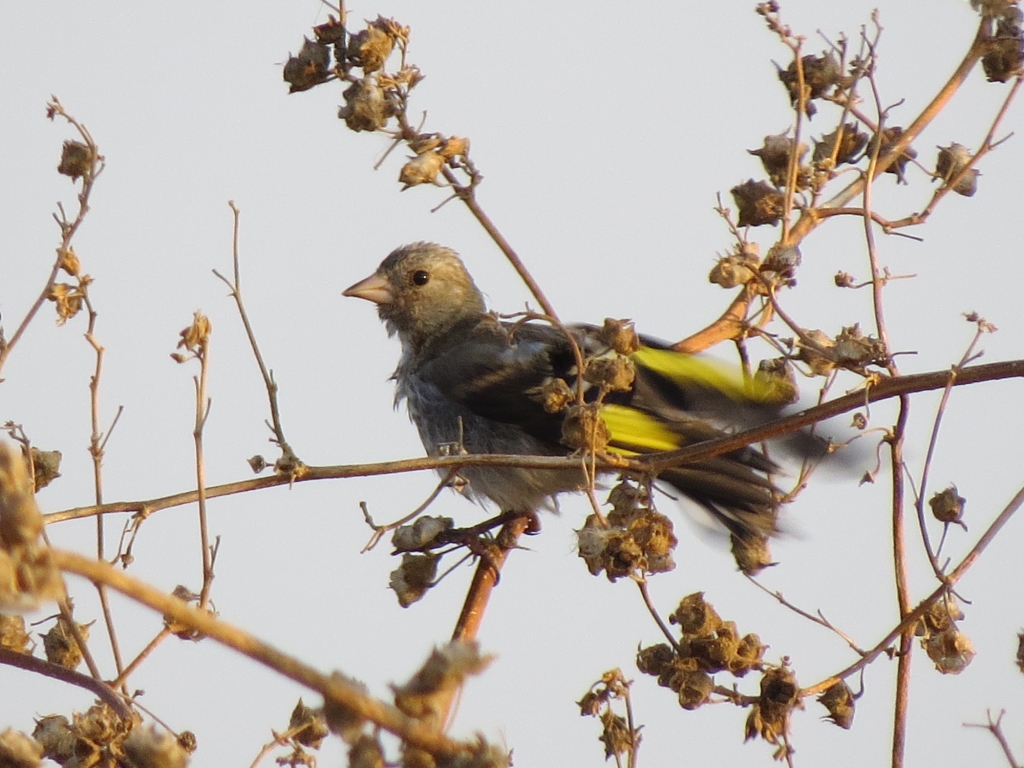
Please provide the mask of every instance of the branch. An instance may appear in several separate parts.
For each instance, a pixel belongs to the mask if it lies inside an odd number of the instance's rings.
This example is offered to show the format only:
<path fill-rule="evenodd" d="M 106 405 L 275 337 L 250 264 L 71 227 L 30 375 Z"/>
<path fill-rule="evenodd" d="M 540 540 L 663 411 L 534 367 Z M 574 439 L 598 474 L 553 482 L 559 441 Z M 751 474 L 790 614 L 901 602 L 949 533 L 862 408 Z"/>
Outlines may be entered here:
<path fill-rule="evenodd" d="M 863 391 L 850 394 L 761 426 L 673 451 L 653 454 L 629 460 L 619 457 L 597 457 L 596 468 L 606 471 L 630 471 L 647 474 L 720 455 L 754 443 L 788 434 L 810 425 L 872 403 L 908 394 L 945 388 L 953 375 L 949 370 L 882 379 Z M 298 477 L 278 475 L 207 487 L 207 499 L 307 481 L 386 475 L 417 471 L 492 466 L 555 470 L 579 468 L 579 458 L 493 454 L 476 454 L 444 457 L 427 457 L 356 465 L 306 466 Z M 197 491 L 186 492 L 148 500 L 119 502 L 68 509 L 43 515 L 44 523 L 49 524 L 111 512 L 133 512 L 145 516 L 160 510 L 197 502 Z M 955 375 L 954 387 L 1010 378 L 1024 378 L 1024 359 L 966 367 Z"/>
<path fill-rule="evenodd" d="M 409 745 L 426 751 L 438 758 L 452 758 L 465 752 L 468 748 L 458 742 L 406 715 L 393 706 L 368 696 L 341 675 L 323 673 L 209 613 L 195 608 L 183 601 L 104 563 L 64 550 L 52 549 L 53 563 L 64 572 L 78 575 L 94 582 L 100 582 L 130 598 L 170 618 L 300 684 L 322 694 L 326 703 L 346 710 L 358 718 L 369 721 L 406 741 Z"/>

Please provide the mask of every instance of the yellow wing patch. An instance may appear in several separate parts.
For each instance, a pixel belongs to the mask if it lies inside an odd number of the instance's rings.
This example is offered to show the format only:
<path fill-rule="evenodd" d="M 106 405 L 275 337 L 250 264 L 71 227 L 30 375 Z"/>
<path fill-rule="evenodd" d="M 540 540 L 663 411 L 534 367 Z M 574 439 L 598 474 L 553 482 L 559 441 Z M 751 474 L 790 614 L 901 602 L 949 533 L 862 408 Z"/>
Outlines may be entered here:
<path fill-rule="evenodd" d="M 773 388 L 752 380 L 745 380 L 741 372 L 737 369 L 700 356 L 649 347 L 642 347 L 631 356 L 639 365 L 648 368 L 681 384 L 692 383 L 708 387 L 738 401 L 769 402 L 773 401 Z"/>
<path fill-rule="evenodd" d="M 628 455 L 634 455 L 639 452 L 668 451 L 680 447 L 680 438 L 657 419 L 645 413 L 626 406 L 608 404 L 601 407 L 600 414 L 610 433 L 609 449 L 617 453 Z"/>

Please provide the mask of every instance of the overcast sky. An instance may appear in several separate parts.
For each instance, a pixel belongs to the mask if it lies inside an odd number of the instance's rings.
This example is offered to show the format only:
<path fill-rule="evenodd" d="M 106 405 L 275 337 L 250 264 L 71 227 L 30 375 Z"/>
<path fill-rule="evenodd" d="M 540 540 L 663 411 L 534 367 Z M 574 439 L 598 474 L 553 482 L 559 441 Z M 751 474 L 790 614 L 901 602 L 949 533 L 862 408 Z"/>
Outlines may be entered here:
<path fill-rule="evenodd" d="M 339 296 L 399 244 L 432 239 L 460 251 L 494 309 L 516 312 L 530 295 L 467 211 L 430 186 L 399 192 L 400 149 L 373 170 L 388 145 L 384 136 L 352 133 L 336 117 L 341 91 L 333 84 L 288 97 L 280 66 L 327 13 L 316 1 L 271 3 L 6 3 L 0 17 L 0 312 L 9 337 L 45 282 L 59 237 L 51 215 L 57 199 L 74 206 L 73 185 L 54 170 L 70 127 L 43 117 L 51 93 L 89 127 L 108 162 L 76 245 L 100 316 L 96 335 L 106 349 L 101 398 L 103 423 L 126 408 L 108 446 L 103 478 L 106 501 L 146 498 L 192 489 L 193 366 L 169 360 L 180 331 L 200 307 L 213 320 L 211 414 L 205 434 L 210 484 L 251 477 L 245 458 L 260 452 L 273 460 L 263 388 L 232 302 L 210 270 L 231 270 L 231 199 L 240 207 L 243 285 L 252 323 L 278 382 L 286 435 L 308 464 L 343 464 L 423 455 L 415 429 L 392 406 L 391 374 L 399 352 L 368 304 Z M 731 296 L 706 280 L 716 255 L 732 247 L 728 230 L 714 212 L 715 195 L 763 172 L 747 151 L 794 122 L 773 65 L 788 53 L 753 11 L 753 3 L 469 3 L 383 0 L 350 8 L 352 21 L 390 15 L 413 29 L 409 59 L 428 76 L 414 93 L 410 115 L 426 114 L 425 129 L 467 137 L 484 177 L 478 200 L 522 256 L 564 319 L 634 318 L 640 331 L 680 339 L 719 316 Z M 580 718 L 573 704 L 606 669 L 620 666 L 633 678 L 644 765 L 769 763 L 769 745 L 741 743 L 746 712 L 724 705 L 683 713 L 670 693 L 634 670 L 635 647 L 660 640 L 631 583 L 591 577 L 573 549 L 587 507 L 571 499 L 511 559 L 485 619 L 480 642 L 497 661 L 466 688 L 453 735 L 481 733 L 514 749 L 516 765 L 599 765 L 598 723 Z M 323 670 L 341 669 L 386 698 L 450 632 L 472 570 L 462 567 L 418 605 L 403 611 L 385 585 L 396 562 L 385 547 L 359 555 L 369 534 L 357 503 L 364 499 L 379 521 L 399 517 L 419 505 L 436 480 L 420 475 L 324 482 L 218 500 L 211 504 L 211 530 L 222 539 L 213 594 L 221 616 Z M 947 198 L 916 240 L 878 235 L 882 260 L 894 275 L 917 275 L 887 287 L 890 335 L 904 373 L 943 369 L 958 361 L 973 333 L 961 313 L 976 310 L 1001 329 L 983 340 L 986 362 L 1021 357 L 1024 339 L 1020 293 L 1023 107 L 1015 103 L 999 134 L 1019 133 L 982 162 L 978 195 Z M 1014 519 L 959 586 L 978 658 L 960 677 L 941 677 L 918 648 L 913 667 L 907 764 L 998 763 L 995 739 L 961 725 L 1005 708 L 1011 745 L 1024 757 L 1024 681 L 1011 662 L 1024 619 L 1020 561 L 1024 522 Z M 859 487 L 855 473 L 822 475 L 790 510 L 765 583 L 808 611 L 820 610 L 864 647 L 874 646 L 895 623 L 887 483 Z M 212 644 L 167 641 L 131 680 L 146 706 L 173 727 L 197 732 L 196 766 L 247 765 L 274 728 L 282 731 L 298 695 L 318 704 L 318 697 Z M 49 304 L 13 353 L 0 383 L 0 419 L 21 422 L 37 446 L 64 452 L 63 477 L 38 497 L 47 513 L 92 502 L 88 384 L 94 361 L 80 317 L 57 329 Z M 813 683 L 856 659 L 841 639 L 782 608 L 739 575 L 722 542 L 704 534 L 666 500 L 681 539 L 675 572 L 654 578 L 650 590 L 664 615 L 685 595 L 702 589 L 721 614 L 769 643 L 768 660 L 788 655 L 802 685 Z M 968 501 L 968 534 L 954 531 L 948 552 L 956 561 L 1021 486 L 1023 465 L 1021 385 L 1018 380 L 958 389 L 946 415 L 929 488 L 955 483 Z M 902 3 L 882 3 L 879 87 L 892 123 L 907 125 L 951 74 L 974 34 L 977 19 L 966 2 Z M 843 326 L 873 327 L 868 292 L 836 289 L 833 274 L 868 275 L 861 222 L 834 219 L 805 241 L 797 288 L 783 298 L 801 324 L 834 334 Z M 800 765 L 881 765 L 889 758 L 894 662 L 872 664 L 851 733 L 821 722 L 817 704 L 795 715 L 793 739 Z M 154 515 L 141 529 L 131 573 L 163 588 L 201 584 L 195 509 L 177 508 Z M 987 84 L 977 70 L 957 99 L 914 146 L 928 168 L 938 145 L 978 146 L 1010 85 Z M 33 716 L 88 708 L 89 695 L 18 670 L 0 667 L 0 725 L 31 731 Z M 843 31 L 855 38 L 874 4 L 784 3 L 784 17 L 816 53 Z M 923 208 L 935 186 L 914 167 L 904 188 L 887 175 L 876 186 L 874 208 L 893 219 Z M 114 614 L 129 659 L 160 629 L 160 617 L 114 598 Z M 914 398 L 907 454 L 917 480 L 938 396 Z M 94 523 L 83 521 L 50 527 L 55 545 L 94 553 Z M 935 589 L 914 524 L 910 530 L 913 601 Z M 451 493 L 433 508 L 467 525 L 485 512 Z M 72 584 L 79 619 L 101 617 L 90 586 Z M 807 127 L 811 137 L 833 130 L 837 116 L 826 107 Z M 872 427 L 891 425 L 892 406 L 872 407 Z M 765 252 L 779 231 L 765 226 L 751 234 Z M 97 623 L 93 643 L 105 671 L 112 669 Z M 341 747 L 332 739 L 320 764 L 338 764 Z M 124 521 L 110 517 L 109 552 Z"/>

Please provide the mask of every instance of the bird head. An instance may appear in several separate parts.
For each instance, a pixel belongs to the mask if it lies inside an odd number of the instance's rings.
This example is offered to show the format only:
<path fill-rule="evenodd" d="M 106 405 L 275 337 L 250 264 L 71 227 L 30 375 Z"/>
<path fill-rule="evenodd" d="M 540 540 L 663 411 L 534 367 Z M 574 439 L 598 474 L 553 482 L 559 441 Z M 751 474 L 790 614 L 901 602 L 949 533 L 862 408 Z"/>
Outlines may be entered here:
<path fill-rule="evenodd" d="M 377 304 L 378 312 L 390 335 L 398 334 L 404 345 L 417 349 L 448 331 L 466 318 L 479 318 L 486 310 L 483 298 L 458 255 L 453 250 L 431 243 L 420 242 L 396 248 L 380 265 L 375 273 L 345 290 L 342 295 L 366 299 Z"/>

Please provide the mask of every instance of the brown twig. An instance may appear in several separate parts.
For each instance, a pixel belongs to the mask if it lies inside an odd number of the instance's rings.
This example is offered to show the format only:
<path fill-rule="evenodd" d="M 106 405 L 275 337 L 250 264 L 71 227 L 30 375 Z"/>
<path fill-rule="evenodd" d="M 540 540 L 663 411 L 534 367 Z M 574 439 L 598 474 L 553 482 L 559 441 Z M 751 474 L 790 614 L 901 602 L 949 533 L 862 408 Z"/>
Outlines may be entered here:
<path fill-rule="evenodd" d="M 131 710 L 112 685 L 108 685 L 103 681 L 36 657 L 0 647 L 0 664 L 21 669 L 55 679 L 87 690 L 110 706 L 122 719 L 127 720 L 132 718 Z"/>
<path fill-rule="evenodd" d="M 228 204 L 233 213 L 233 239 L 232 244 L 233 266 L 233 281 L 228 280 L 216 270 L 212 272 L 229 287 L 230 293 L 235 302 L 253 353 L 261 373 L 268 396 L 272 422 L 271 428 L 274 434 L 274 441 L 283 453 L 276 467 L 285 474 L 293 475 L 300 470 L 302 464 L 285 438 L 278 403 L 278 386 L 273 376 L 273 372 L 267 368 L 257 342 L 242 298 L 240 277 L 239 226 L 240 211 L 232 200 Z"/>
<path fill-rule="evenodd" d="M 987 723 L 983 724 L 975 723 L 965 723 L 964 727 L 981 728 L 987 730 L 995 737 L 1001 748 L 1010 768 L 1021 768 L 1021 764 L 1016 761 L 1011 748 L 1001 726 L 1002 720 L 1005 715 L 1005 710 L 1000 712 L 999 716 L 993 721 L 991 711 L 986 712 L 987 719 Z"/>
<path fill-rule="evenodd" d="M 51 100 L 47 104 L 47 114 L 51 119 L 56 115 L 62 116 L 76 130 L 88 149 L 90 158 L 88 168 L 82 176 L 82 186 L 77 196 L 78 210 L 73 220 L 68 220 L 64 214 L 62 205 L 58 204 L 60 215 L 53 214 L 61 230 L 61 242 L 57 249 L 57 256 L 44 287 L 18 326 L 13 335 L 5 344 L 0 344 L 0 371 L 11 352 L 50 294 L 67 255 L 72 252 L 72 241 L 90 209 L 89 202 L 95 181 L 105 167 L 104 158 L 99 154 L 98 147 L 86 127 L 67 112 L 56 96 L 51 96 Z"/>
<path fill-rule="evenodd" d="M 807 688 L 801 690 L 801 696 L 808 696 L 822 692 L 835 683 L 859 671 L 872 662 L 889 648 L 896 639 L 906 635 L 912 636 L 913 630 L 920 619 L 937 601 L 944 598 L 952 587 L 978 559 L 1002 528 L 1024 503 L 1024 487 L 1022 487 L 1004 508 L 958 565 L 948 576 L 946 584 L 941 585 L 904 616 L 898 625 L 893 629 L 858 661 L 841 671 Z"/>

